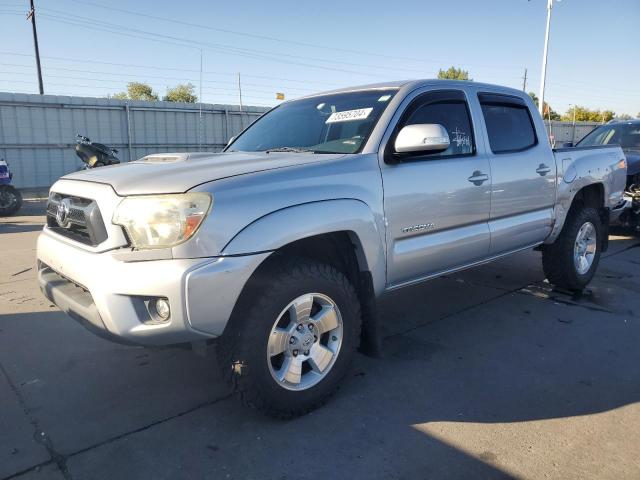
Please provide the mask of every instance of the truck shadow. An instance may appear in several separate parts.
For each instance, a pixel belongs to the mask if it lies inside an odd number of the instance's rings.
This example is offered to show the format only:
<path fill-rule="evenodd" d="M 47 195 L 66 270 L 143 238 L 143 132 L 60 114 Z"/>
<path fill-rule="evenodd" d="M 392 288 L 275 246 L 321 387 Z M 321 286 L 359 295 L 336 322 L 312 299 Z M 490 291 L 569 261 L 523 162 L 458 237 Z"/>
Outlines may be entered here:
<path fill-rule="evenodd" d="M 517 440 L 532 443 L 540 436 L 560 436 L 569 441 L 575 433 L 531 428 L 528 422 L 578 417 L 616 410 L 640 401 L 640 302 L 638 277 L 631 261 L 640 259 L 640 249 L 631 249 L 623 260 L 606 260 L 593 286 L 595 292 L 609 292 L 603 308 L 594 308 L 590 299 L 567 303 L 543 294 L 538 254 L 534 252 L 404 290 L 382 310 L 386 333 L 381 360 L 359 355 L 346 383 L 328 405 L 302 418 L 286 422 L 267 419 L 229 399 L 212 359 L 195 357 L 189 352 L 172 349 L 154 351 L 111 344 L 95 337 L 58 312 L 0 314 L 0 361 L 17 386 L 27 408 L 63 454 L 71 456 L 70 464 L 88 478 L 147 478 L 162 465 L 161 478 L 180 477 L 183 458 L 188 458 L 192 478 L 230 474 L 236 478 L 280 478 L 288 472 L 304 472 L 291 478 L 514 478 L 522 476 L 501 452 L 516 448 L 502 432 L 518 428 Z M 306 471 L 315 451 L 332 460 Z M 299 454 L 293 455 L 282 444 L 299 446 Z M 88 450 L 86 461 L 73 453 Z M 531 477 L 543 476 L 543 470 L 528 473 Z"/>
<path fill-rule="evenodd" d="M 31 222 L 0 222 L 0 234 L 11 233 L 23 233 L 30 232 L 39 231 L 43 229 L 43 224 L 34 224 Z"/>
<path fill-rule="evenodd" d="M 47 201 L 44 199 L 24 199 L 22 206 L 16 215 L 20 217 L 29 216 L 27 217 L 36 216 L 44 216 L 46 213 L 46 209 Z"/>

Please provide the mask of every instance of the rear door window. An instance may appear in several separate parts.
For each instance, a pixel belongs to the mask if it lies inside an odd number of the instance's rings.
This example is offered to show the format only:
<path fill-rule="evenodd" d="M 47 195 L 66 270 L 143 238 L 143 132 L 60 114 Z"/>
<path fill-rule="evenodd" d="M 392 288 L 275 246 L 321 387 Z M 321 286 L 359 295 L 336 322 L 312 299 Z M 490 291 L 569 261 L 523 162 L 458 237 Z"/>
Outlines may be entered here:
<path fill-rule="evenodd" d="M 480 94 L 479 98 L 487 130 L 490 146 L 493 153 L 504 153 L 525 150 L 537 145 L 537 138 L 530 112 L 524 101 L 516 97 L 492 94 Z"/>

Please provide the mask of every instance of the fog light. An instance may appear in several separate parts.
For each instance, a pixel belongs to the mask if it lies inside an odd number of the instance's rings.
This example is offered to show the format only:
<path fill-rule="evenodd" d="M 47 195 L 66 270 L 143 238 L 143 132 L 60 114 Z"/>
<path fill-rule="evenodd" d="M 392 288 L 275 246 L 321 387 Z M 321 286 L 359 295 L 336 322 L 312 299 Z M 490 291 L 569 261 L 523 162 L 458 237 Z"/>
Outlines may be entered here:
<path fill-rule="evenodd" d="M 156 299 L 155 305 L 155 309 L 157 314 L 161 319 L 165 320 L 169 318 L 170 314 L 170 308 L 169 303 L 167 299 L 161 299 Z"/>

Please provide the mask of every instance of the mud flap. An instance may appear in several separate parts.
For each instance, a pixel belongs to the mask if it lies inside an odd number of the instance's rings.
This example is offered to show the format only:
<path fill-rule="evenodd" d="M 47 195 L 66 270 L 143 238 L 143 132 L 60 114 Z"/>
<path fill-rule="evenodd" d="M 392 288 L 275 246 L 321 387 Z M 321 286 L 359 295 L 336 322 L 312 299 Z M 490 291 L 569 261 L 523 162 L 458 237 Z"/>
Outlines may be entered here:
<path fill-rule="evenodd" d="M 608 250 L 609 242 L 609 236 L 610 224 L 609 219 L 610 213 L 608 208 L 600 208 L 600 214 L 602 230 L 603 235 L 602 236 L 601 248 L 601 252 L 605 252 Z"/>
<path fill-rule="evenodd" d="M 359 351 L 364 354 L 371 357 L 377 358 L 381 356 L 381 341 L 382 343 L 376 297 L 374 292 L 371 272 L 360 272 L 359 279 L 360 283 L 358 291 L 361 307 L 362 323 L 362 327 Z"/>

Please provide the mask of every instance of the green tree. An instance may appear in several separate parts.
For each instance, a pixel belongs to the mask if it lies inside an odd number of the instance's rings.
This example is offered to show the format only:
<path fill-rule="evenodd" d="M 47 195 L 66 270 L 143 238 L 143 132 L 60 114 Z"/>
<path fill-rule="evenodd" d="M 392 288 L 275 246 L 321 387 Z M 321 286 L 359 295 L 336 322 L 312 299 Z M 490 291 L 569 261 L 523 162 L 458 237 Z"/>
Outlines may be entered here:
<path fill-rule="evenodd" d="M 129 82 L 127 85 L 127 92 L 122 92 L 114 94 L 113 97 L 114 98 L 122 100 L 132 100 L 155 101 L 159 100 L 158 94 L 154 93 L 151 86 L 147 84 L 138 82 Z"/>
<path fill-rule="evenodd" d="M 190 83 L 185 84 L 180 84 L 172 88 L 168 89 L 166 94 L 163 98 L 163 101 L 176 102 L 181 102 L 194 103 L 198 101 L 198 98 L 195 94 L 195 86 Z"/>
<path fill-rule="evenodd" d="M 608 110 L 600 111 L 602 110 L 593 110 L 580 106 L 572 106 L 562 117 L 562 121 L 574 121 L 581 121 L 600 122 L 604 123 L 612 120 L 615 116 L 615 112 Z"/>
<path fill-rule="evenodd" d="M 445 70 L 440 69 L 437 76 L 438 79 L 465 80 L 474 80 L 469 77 L 469 73 L 465 70 L 451 66 L 449 69 Z"/>
<path fill-rule="evenodd" d="M 545 120 L 549 120 L 548 119 L 556 121 L 560 120 L 561 118 L 560 114 L 553 110 L 547 102 L 544 102 L 544 109 L 543 111 Z M 532 99 L 535 105 L 539 107 L 539 100 L 537 96 L 533 91 L 528 93 Z"/>

